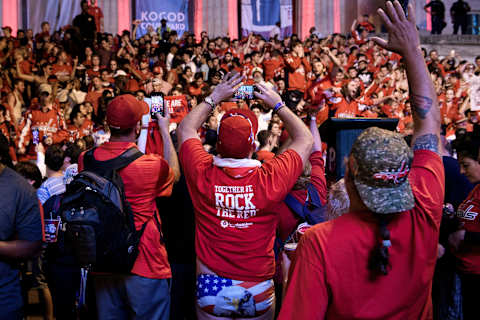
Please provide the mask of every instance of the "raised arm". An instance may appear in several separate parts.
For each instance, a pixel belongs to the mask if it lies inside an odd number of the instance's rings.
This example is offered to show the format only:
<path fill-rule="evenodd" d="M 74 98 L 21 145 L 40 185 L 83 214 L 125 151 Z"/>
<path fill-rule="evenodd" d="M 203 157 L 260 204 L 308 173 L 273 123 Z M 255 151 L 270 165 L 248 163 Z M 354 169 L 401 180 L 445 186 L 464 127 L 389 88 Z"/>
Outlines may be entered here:
<path fill-rule="evenodd" d="M 312 152 L 322 151 L 322 143 L 319 131 L 319 129 L 316 122 L 316 114 L 318 114 L 318 112 L 310 116 L 310 121 L 309 128 L 313 138 L 313 143 Z"/>
<path fill-rule="evenodd" d="M 199 138 L 197 132 L 197 131 L 206 120 L 212 109 L 212 105 L 203 101 L 189 113 L 184 118 L 177 129 L 177 134 L 179 146 L 189 139 L 194 138 Z M 225 80 L 217 86 L 209 97 L 215 105 L 232 96 L 243 80 L 243 76 L 239 73 L 234 74 L 230 73 L 225 76 Z"/>
<path fill-rule="evenodd" d="M 74 63 L 71 74 L 70 73 L 70 78 L 69 80 L 73 81 L 75 78 L 75 74 L 77 69 L 78 63 L 78 56 L 75 56 L 75 58 L 73 60 Z"/>
<path fill-rule="evenodd" d="M 156 114 L 160 133 L 162 138 L 163 144 L 164 159 L 167 161 L 170 167 L 173 170 L 175 178 L 175 182 L 179 181 L 181 176 L 179 163 L 177 155 L 172 141 L 169 132 L 170 116 L 168 115 L 164 117 L 159 113 Z"/>
<path fill-rule="evenodd" d="M 20 67 L 20 63 L 21 61 L 17 60 L 16 65 L 16 69 L 18 78 L 19 78 L 25 81 L 31 82 L 35 82 L 35 76 L 31 75 L 27 75 L 22 72 Z"/>
<path fill-rule="evenodd" d="M 287 106 L 278 107 L 283 103 L 281 97 L 272 89 L 260 84 L 256 84 L 257 88 L 262 92 L 254 92 L 255 96 L 263 100 L 267 106 L 273 109 L 277 108 L 277 113 L 283 122 L 288 133 L 292 140 L 292 142 L 289 148 L 297 152 L 300 156 L 304 165 L 311 153 L 313 142 L 312 134 L 300 118 L 298 118 Z"/>
<path fill-rule="evenodd" d="M 386 8 L 386 12 L 381 9 L 377 10 L 387 29 L 389 37 L 388 41 L 378 38 L 372 38 L 376 43 L 386 49 L 398 53 L 403 56 L 406 66 L 412 112 L 414 121 L 413 148 L 415 150 L 419 149 L 430 150 L 438 153 L 439 149 L 440 125 L 440 112 L 437 102 L 437 98 L 434 87 L 420 48 L 420 43 L 415 21 L 415 14 L 411 3 L 408 7 L 408 18 L 407 18 L 399 2 L 395 0 L 394 4 L 387 2 Z"/>

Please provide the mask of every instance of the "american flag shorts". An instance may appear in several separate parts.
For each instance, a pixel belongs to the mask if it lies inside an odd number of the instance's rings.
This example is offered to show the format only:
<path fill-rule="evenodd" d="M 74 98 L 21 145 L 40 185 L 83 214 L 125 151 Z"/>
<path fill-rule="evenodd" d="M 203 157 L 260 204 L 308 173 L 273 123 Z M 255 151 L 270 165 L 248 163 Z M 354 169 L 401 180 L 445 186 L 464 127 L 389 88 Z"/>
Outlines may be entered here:
<path fill-rule="evenodd" d="M 273 280 L 269 280 L 261 282 L 238 281 L 210 274 L 201 274 L 197 276 L 196 288 L 197 286 L 197 305 L 204 311 L 215 316 L 238 317 L 253 317 L 261 315 L 267 312 L 273 304 L 275 298 L 274 285 Z"/>

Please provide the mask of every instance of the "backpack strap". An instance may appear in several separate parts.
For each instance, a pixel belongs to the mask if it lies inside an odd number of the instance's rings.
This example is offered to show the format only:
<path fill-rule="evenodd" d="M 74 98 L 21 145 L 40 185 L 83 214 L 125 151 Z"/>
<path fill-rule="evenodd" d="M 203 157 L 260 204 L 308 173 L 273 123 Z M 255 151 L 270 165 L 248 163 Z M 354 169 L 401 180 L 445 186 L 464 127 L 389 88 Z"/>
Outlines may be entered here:
<path fill-rule="evenodd" d="M 97 148 L 94 148 L 85 153 L 84 158 L 84 166 L 86 170 L 92 171 L 99 174 L 103 176 L 110 176 L 112 172 L 116 171 L 127 166 L 134 161 L 144 155 L 144 154 L 135 147 L 131 147 L 120 155 L 112 159 L 107 160 L 103 161 L 96 160 L 94 157 L 94 152 Z"/>
<path fill-rule="evenodd" d="M 308 183 L 307 186 L 308 198 L 307 200 L 308 202 L 316 207 L 321 207 L 322 205 L 318 192 L 316 188 L 312 183 Z"/>
<path fill-rule="evenodd" d="M 305 220 L 304 204 L 303 206 L 294 196 L 289 193 L 286 197 L 284 201 L 290 209 L 294 211 L 298 216 L 304 220 Z"/>

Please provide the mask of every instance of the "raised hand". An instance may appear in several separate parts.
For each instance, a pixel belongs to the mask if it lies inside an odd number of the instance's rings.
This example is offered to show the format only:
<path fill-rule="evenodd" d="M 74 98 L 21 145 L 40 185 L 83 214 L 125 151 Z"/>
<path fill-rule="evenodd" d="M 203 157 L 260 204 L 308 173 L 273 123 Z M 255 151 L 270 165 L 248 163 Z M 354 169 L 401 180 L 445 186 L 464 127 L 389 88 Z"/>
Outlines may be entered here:
<path fill-rule="evenodd" d="M 378 13 L 382 20 L 388 32 L 388 41 L 377 37 L 372 37 L 372 40 L 381 47 L 394 52 L 401 54 L 402 56 L 412 51 L 415 51 L 420 46 L 420 42 L 415 20 L 415 14 L 411 4 L 408 5 L 408 19 L 406 16 L 399 2 L 397 0 L 392 4 L 391 0 L 386 2 L 386 13 L 383 9 L 378 9 Z"/>
<path fill-rule="evenodd" d="M 271 108 L 274 108 L 277 103 L 282 102 L 282 100 L 279 94 L 274 90 L 259 83 L 257 83 L 256 86 L 260 91 L 261 92 L 254 91 L 254 95 L 258 98 L 264 101 L 267 106 Z"/>
<path fill-rule="evenodd" d="M 170 122 L 170 114 L 168 108 L 165 108 L 165 116 L 162 116 L 161 112 L 157 112 L 155 115 L 157 119 L 158 124 L 161 129 L 165 129 L 168 130 Z"/>
<path fill-rule="evenodd" d="M 210 96 L 216 105 L 217 104 L 227 99 L 229 99 L 242 84 L 244 77 L 241 73 L 231 72 L 226 75 L 224 79 L 220 84 L 216 86 Z"/>

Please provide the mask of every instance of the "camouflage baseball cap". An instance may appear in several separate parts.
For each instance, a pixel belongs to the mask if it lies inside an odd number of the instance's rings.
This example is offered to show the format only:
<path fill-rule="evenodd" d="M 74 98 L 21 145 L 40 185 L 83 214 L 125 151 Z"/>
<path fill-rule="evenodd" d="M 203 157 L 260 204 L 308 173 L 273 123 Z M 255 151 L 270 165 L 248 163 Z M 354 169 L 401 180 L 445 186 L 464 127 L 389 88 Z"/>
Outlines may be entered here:
<path fill-rule="evenodd" d="M 353 173 L 353 179 L 359 194 L 364 203 L 371 211 L 381 214 L 387 214 L 401 212 L 409 210 L 413 208 L 415 202 L 409 182 L 407 178 L 411 167 L 411 163 L 413 159 L 413 153 L 401 135 L 393 132 L 375 127 L 371 127 L 362 132 L 352 146 L 351 154 L 355 161 Z"/>

